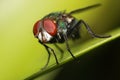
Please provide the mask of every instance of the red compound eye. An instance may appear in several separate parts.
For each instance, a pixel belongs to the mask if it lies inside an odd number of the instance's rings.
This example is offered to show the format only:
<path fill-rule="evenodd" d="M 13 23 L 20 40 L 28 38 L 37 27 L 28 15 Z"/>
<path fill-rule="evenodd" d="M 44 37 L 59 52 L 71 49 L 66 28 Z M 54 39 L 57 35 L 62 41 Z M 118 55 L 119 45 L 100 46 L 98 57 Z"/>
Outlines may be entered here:
<path fill-rule="evenodd" d="M 33 31 L 34 36 L 38 36 L 37 35 L 39 31 L 40 24 L 40 20 L 38 21 L 34 24 Z"/>
<path fill-rule="evenodd" d="M 57 32 L 57 28 L 56 25 L 53 20 L 47 19 L 45 19 L 44 22 L 43 26 L 44 24 L 44 28 L 50 35 L 54 36 Z"/>

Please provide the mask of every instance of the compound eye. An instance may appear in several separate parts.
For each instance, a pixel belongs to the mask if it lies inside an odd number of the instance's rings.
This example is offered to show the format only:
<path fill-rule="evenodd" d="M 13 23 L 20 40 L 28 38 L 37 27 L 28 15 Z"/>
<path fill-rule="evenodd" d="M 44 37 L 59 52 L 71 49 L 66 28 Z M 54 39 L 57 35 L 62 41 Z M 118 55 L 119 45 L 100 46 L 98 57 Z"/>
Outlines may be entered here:
<path fill-rule="evenodd" d="M 47 32 L 52 36 L 56 35 L 57 31 L 57 27 L 54 21 L 50 19 L 45 19 L 43 24 L 44 26 L 44 28 L 46 31 Z"/>
<path fill-rule="evenodd" d="M 40 24 L 40 20 L 38 21 L 34 24 L 33 31 L 34 36 L 36 36 L 37 37 L 39 32 Z"/>

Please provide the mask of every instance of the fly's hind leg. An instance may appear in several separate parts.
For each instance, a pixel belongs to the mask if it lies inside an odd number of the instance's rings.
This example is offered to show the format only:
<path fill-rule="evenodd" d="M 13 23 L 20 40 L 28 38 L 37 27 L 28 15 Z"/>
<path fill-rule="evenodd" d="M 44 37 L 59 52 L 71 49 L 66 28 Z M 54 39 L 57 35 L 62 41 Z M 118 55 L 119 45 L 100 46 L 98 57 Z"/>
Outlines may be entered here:
<path fill-rule="evenodd" d="M 86 24 L 83 20 L 79 20 L 75 25 L 71 27 L 71 29 L 67 32 L 70 32 L 75 31 L 73 30 L 77 28 L 75 27 L 79 27 L 81 24 L 85 24 L 84 25 L 87 30 L 89 34 L 91 34 L 92 37 L 101 38 L 107 38 L 111 36 L 109 35 L 99 35 L 94 33 L 87 23 Z M 69 34 L 71 33 L 67 33 Z"/>

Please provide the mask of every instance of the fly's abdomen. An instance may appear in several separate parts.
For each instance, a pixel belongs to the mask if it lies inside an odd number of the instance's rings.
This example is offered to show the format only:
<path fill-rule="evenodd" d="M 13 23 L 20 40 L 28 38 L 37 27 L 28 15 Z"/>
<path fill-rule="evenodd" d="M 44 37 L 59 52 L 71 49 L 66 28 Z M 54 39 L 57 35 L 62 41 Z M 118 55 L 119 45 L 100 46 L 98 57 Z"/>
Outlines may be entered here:
<path fill-rule="evenodd" d="M 67 35 L 69 38 L 76 39 L 80 38 L 80 25 L 76 26 L 78 22 L 78 20 L 74 18 L 70 24 L 67 26 L 69 26 L 67 31 Z M 74 27 L 75 26 L 77 27 Z"/>

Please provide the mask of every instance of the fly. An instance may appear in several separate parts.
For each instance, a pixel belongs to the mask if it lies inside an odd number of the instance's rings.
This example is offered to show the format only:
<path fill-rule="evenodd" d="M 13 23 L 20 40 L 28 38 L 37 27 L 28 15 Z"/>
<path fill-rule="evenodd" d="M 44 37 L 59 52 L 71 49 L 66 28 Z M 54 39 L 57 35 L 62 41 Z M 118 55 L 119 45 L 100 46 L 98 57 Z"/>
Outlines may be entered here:
<path fill-rule="evenodd" d="M 72 16 L 72 14 L 74 14 L 91 8 L 99 6 L 99 4 L 96 5 L 90 6 L 89 6 L 85 8 L 74 10 L 68 13 L 67 13 L 64 11 L 58 12 L 54 12 L 47 15 L 41 19 L 39 20 L 34 24 L 33 31 L 34 36 L 38 39 L 39 43 L 43 45 L 47 51 L 48 53 L 48 58 L 47 62 L 44 67 L 45 68 L 46 68 L 49 62 L 50 58 L 50 53 L 51 55 L 50 50 L 51 50 L 55 58 L 57 64 L 59 64 L 57 57 L 54 51 L 55 50 L 45 44 L 49 43 L 54 44 L 62 53 L 63 51 L 55 44 L 58 43 L 66 43 L 66 48 L 67 50 L 74 59 L 76 59 L 76 58 L 71 51 L 68 43 L 68 39 L 78 39 L 80 34 L 79 31 L 80 26 L 82 23 L 88 32 L 92 37 L 101 38 L 107 38 L 111 36 L 109 35 L 106 36 L 100 35 L 95 34 L 89 26 L 85 21 L 81 19 L 82 20 L 79 20 Z"/>

